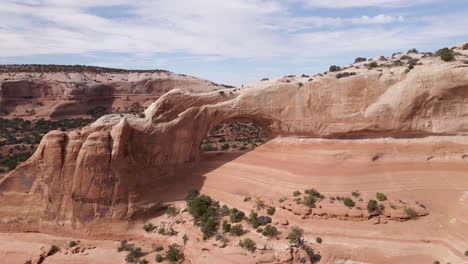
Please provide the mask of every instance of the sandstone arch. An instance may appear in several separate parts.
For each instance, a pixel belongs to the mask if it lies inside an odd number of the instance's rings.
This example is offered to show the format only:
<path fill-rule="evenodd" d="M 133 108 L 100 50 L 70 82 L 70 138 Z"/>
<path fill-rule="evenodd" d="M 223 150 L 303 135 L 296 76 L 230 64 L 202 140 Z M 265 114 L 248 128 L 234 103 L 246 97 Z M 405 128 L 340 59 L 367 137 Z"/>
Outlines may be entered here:
<path fill-rule="evenodd" d="M 381 73 L 376 71 L 340 79 L 326 77 L 303 84 L 278 82 L 268 86 L 232 91 L 225 91 L 194 94 L 173 89 L 146 109 L 144 118 L 127 115 L 112 115 L 104 116 L 88 127 L 76 132 L 68 133 L 57 131 L 51 132 L 44 137 L 35 154 L 27 161 L 0 181 L 0 194 L 11 207 L 34 203 L 34 210 L 20 212 L 18 217 L 25 219 L 52 219 L 76 225 L 103 220 L 126 220 L 156 209 L 164 202 L 164 197 L 156 195 L 172 184 L 176 169 L 179 165 L 195 162 L 200 158 L 199 144 L 210 128 L 219 123 L 233 118 L 246 117 L 265 124 L 269 129 L 272 136 L 334 137 L 364 133 L 385 136 L 408 136 L 415 132 L 431 135 L 444 134 L 466 135 L 468 128 L 465 87 L 468 87 L 468 69 L 449 63 L 436 67 L 429 65 L 419 67 L 408 74 L 403 71 L 397 74 Z M 453 102 L 457 102 L 458 111 L 445 111 Z M 3 206 L 0 210 L 0 216 L 11 215 Z M 438 110 L 437 115 L 425 114 L 428 109 Z M 438 94 L 443 100 L 437 104 L 433 103 Z"/>

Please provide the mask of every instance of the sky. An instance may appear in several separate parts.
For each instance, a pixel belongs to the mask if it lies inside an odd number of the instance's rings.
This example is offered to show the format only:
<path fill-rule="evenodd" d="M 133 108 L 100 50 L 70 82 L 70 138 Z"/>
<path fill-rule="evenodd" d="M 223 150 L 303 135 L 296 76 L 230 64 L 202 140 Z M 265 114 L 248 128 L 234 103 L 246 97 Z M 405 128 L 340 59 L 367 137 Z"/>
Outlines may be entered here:
<path fill-rule="evenodd" d="M 0 0 L 0 64 L 81 64 L 128 69 L 163 69 L 208 79 L 215 82 L 234 85 L 250 83 L 266 77 L 276 77 L 293 74 L 313 74 L 326 71 L 330 65 L 346 65 L 352 63 L 356 57 L 374 57 L 415 48 L 421 51 L 433 51 L 443 47 L 456 45 L 468 41 L 468 0 L 231 0 Z"/>

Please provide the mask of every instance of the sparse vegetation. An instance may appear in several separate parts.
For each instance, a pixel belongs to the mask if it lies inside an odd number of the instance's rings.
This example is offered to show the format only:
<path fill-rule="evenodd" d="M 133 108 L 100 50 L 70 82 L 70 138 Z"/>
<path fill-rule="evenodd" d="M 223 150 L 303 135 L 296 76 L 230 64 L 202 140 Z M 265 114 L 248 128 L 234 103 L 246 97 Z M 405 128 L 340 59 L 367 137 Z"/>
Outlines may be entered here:
<path fill-rule="evenodd" d="M 167 208 L 165 213 L 170 216 L 172 217 L 176 216 L 179 212 L 174 206 L 171 206 L 167 207 Z"/>
<path fill-rule="evenodd" d="M 223 232 L 227 233 L 230 232 L 231 227 L 231 223 L 230 225 L 227 220 L 223 220 L 222 225 Z"/>
<path fill-rule="evenodd" d="M 338 79 L 347 77 L 352 76 L 357 74 L 354 72 L 341 72 L 337 74 L 336 77 Z"/>
<path fill-rule="evenodd" d="M 377 200 L 379 201 L 383 201 L 387 200 L 387 196 L 385 194 L 378 192 L 377 191 L 376 196 Z"/>
<path fill-rule="evenodd" d="M 275 214 L 276 209 L 275 208 L 270 206 L 271 207 L 268 207 L 266 211 L 267 211 L 267 214 L 271 216 Z"/>
<path fill-rule="evenodd" d="M 254 241 L 249 238 L 245 238 L 239 242 L 239 246 L 240 246 L 250 252 L 254 252 L 256 248 L 256 245 Z"/>
<path fill-rule="evenodd" d="M 220 215 L 219 210 L 220 208 L 219 203 L 213 200 L 209 196 L 203 195 L 199 195 L 198 191 L 191 191 L 187 196 L 186 200 L 188 211 L 194 218 L 194 224 L 199 226 L 204 236 L 203 238 L 206 239 L 214 235 L 215 234 L 219 223 L 219 219 Z"/>
<path fill-rule="evenodd" d="M 69 243 L 69 247 L 73 247 L 77 245 L 77 242 L 75 241 L 70 241 Z"/>
<path fill-rule="evenodd" d="M 175 263 L 180 261 L 183 260 L 183 254 L 180 248 L 177 244 L 172 244 L 171 246 L 170 244 L 166 253 L 166 259 L 171 262 L 173 262 Z"/>
<path fill-rule="evenodd" d="M 369 65 L 369 68 L 375 68 L 379 66 L 377 62 L 374 61 L 374 62 L 369 63 L 368 67 Z"/>
<path fill-rule="evenodd" d="M 301 195 L 301 192 L 297 190 L 293 192 L 293 196 L 297 197 L 297 196 Z"/>
<path fill-rule="evenodd" d="M 237 225 L 233 225 L 230 229 L 230 231 L 229 231 L 231 235 L 236 236 L 240 236 L 244 234 L 244 230 L 242 225 L 240 224 L 235 224 Z"/>
<path fill-rule="evenodd" d="M 187 241 L 188 243 L 189 238 L 187 234 L 184 234 L 182 238 L 183 240 L 184 245 L 186 245 Z"/>
<path fill-rule="evenodd" d="M 363 57 L 357 57 L 354 62 L 357 63 L 366 61 L 367 59 Z"/>
<path fill-rule="evenodd" d="M 304 205 L 311 206 L 314 204 L 315 204 L 316 200 L 314 197 L 315 196 L 313 196 L 309 194 L 309 196 L 308 194 L 305 198 L 304 196 L 303 203 Z"/>
<path fill-rule="evenodd" d="M 406 206 L 404 210 L 406 215 L 409 219 L 412 219 L 416 217 L 417 216 L 416 212 L 412 207 Z"/>
<path fill-rule="evenodd" d="M 321 237 L 316 237 L 316 242 L 318 243 L 322 243 L 323 241 Z"/>
<path fill-rule="evenodd" d="M 270 237 L 274 237 L 278 235 L 278 231 L 277 228 L 271 225 L 266 225 L 262 232 L 261 231 L 262 235 Z"/>
<path fill-rule="evenodd" d="M 143 227 L 143 229 L 147 232 L 151 232 L 155 229 L 157 228 L 151 223 L 146 223 Z"/>
<path fill-rule="evenodd" d="M 351 208 L 355 206 L 355 203 L 351 198 L 347 197 L 343 199 L 343 204 L 349 208 Z"/>
<path fill-rule="evenodd" d="M 230 218 L 231 222 L 235 223 L 239 222 L 243 220 L 245 216 L 244 212 L 240 211 L 236 208 L 232 208 L 230 212 Z"/>
<path fill-rule="evenodd" d="M 377 210 L 378 208 L 378 204 L 376 200 L 369 200 L 367 205 L 367 209 L 369 213 L 371 213 Z"/>
<path fill-rule="evenodd" d="M 444 61 L 448 62 L 454 60 L 454 54 L 453 50 L 452 50 L 448 48 L 444 48 L 437 51 L 436 55 L 440 56 L 440 58 Z"/>
<path fill-rule="evenodd" d="M 299 244 L 301 240 L 301 236 L 302 237 L 304 232 L 303 229 L 298 226 L 292 226 L 290 229 L 290 230 L 287 237 L 290 243 L 295 243 Z"/>
<path fill-rule="evenodd" d="M 331 65 L 329 68 L 329 71 L 332 72 L 340 71 L 342 69 L 340 67 L 335 65 Z"/>
<path fill-rule="evenodd" d="M 158 263 L 160 263 L 164 261 L 164 259 L 162 255 L 161 254 L 157 254 L 155 258 L 155 261 Z"/>

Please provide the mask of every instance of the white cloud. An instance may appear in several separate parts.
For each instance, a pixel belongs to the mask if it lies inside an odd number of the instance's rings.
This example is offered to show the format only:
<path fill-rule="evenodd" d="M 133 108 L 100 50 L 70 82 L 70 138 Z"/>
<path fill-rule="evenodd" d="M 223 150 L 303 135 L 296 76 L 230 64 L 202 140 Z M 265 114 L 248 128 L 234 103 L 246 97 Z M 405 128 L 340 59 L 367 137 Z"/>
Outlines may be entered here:
<path fill-rule="evenodd" d="M 371 7 L 400 7 L 413 6 L 417 5 L 426 4 L 439 1 L 440 0 L 410 0 L 412 1 L 406 0 L 300 0 L 307 6 L 311 7 L 328 8 L 334 8 L 332 9 L 341 8 L 348 8 Z"/>
<path fill-rule="evenodd" d="M 156 53 L 182 53 L 194 55 L 203 55 L 207 61 L 220 60 L 224 58 L 258 58 L 291 57 L 300 56 L 310 58 L 363 50 L 394 50 L 409 46 L 417 47 L 450 38 L 468 36 L 467 19 L 463 14 L 428 18 L 420 21 L 423 25 L 413 26 L 409 25 L 405 16 L 382 14 L 370 16 L 342 17 L 327 17 L 312 15 L 298 17 L 283 3 L 277 0 L 233 0 L 229 1 L 203 0 L 196 1 L 188 0 L 136 0 L 132 2 L 121 0 L 87 0 L 83 1 L 67 0 L 3 0 L 0 6 L 0 16 L 2 20 L 0 27 L 0 57 L 8 57 L 47 54 L 88 54 L 104 52 L 128 53 L 140 57 L 150 56 Z M 325 7 L 332 4 L 337 7 L 380 5 L 396 6 L 403 5 L 409 2 L 396 0 L 354 1 L 315 1 L 309 0 L 308 5 Z M 125 11 L 130 16 L 123 18 L 100 17 L 91 11 L 93 7 L 116 8 L 115 6 L 125 6 Z M 433 0 L 415 0 L 413 4 L 429 2 Z M 389 29 L 382 26 L 392 25 Z"/>

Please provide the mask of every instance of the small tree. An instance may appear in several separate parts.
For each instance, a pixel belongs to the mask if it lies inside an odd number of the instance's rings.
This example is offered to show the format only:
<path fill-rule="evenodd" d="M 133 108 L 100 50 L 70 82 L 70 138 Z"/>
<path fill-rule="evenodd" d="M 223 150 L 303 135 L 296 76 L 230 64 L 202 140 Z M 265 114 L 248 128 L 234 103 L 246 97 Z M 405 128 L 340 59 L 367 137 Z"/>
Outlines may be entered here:
<path fill-rule="evenodd" d="M 267 208 L 267 214 L 270 215 L 274 215 L 274 214 L 276 210 L 275 208 L 270 206 L 270 207 Z"/>
<path fill-rule="evenodd" d="M 367 209 L 369 213 L 371 213 L 377 210 L 378 208 L 378 204 L 376 200 L 369 200 L 367 205 Z"/>
<path fill-rule="evenodd" d="M 227 220 L 223 220 L 222 225 L 223 232 L 228 233 L 226 232 L 230 232 L 231 227 L 231 223 L 230 225 Z"/>
<path fill-rule="evenodd" d="M 256 245 L 254 241 L 249 238 L 245 238 L 244 240 L 239 241 L 239 246 L 240 246 L 245 249 L 249 251 L 250 252 L 254 252 L 256 248 Z"/>
<path fill-rule="evenodd" d="M 171 244 L 173 245 L 169 245 L 169 247 L 166 253 L 166 259 L 171 262 L 178 262 L 182 260 L 183 258 L 183 254 L 177 244 Z"/>
<path fill-rule="evenodd" d="M 355 206 L 355 203 L 351 198 L 347 197 L 343 199 L 343 201 L 344 205 L 348 207 L 349 208 L 351 208 Z"/>
<path fill-rule="evenodd" d="M 164 261 L 164 259 L 162 255 L 161 254 L 157 254 L 155 258 L 155 261 L 158 263 L 160 263 Z"/>
<path fill-rule="evenodd" d="M 447 62 L 450 61 L 454 60 L 454 54 L 452 50 L 448 48 L 444 48 L 439 50 L 438 50 L 436 54 L 439 55 L 442 60 Z"/>
<path fill-rule="evenodd" d="M 244 232 L 243 227 L 241 224 L 235 224 L 237 225 L 233 225 L 230 229 L 230 234 L 234 236 L 239 236 L 243 235 Z"/>
<path fill-rule="evenodd" d="M 245 214 L 241 211 L 240 211 L 236 208 L 232 208 L 230 214 L 230 218 L 231 222 L 236 223 L 241 221 L 245 216 Z"/>
<path fill-rule="evenodd" d="M 334 72 L 339 71 L 341 70 L 339 66 L 333 65 L 331 65 L 329 69 L 330 72 Z"/>
<path fill-rule="evenodd" d="M 288 237 L 289 242 L 292 243 L 299 243 L 302 236 L 304 232 L 303 229 L 298 226 L 292 226 L 290 230 L 287 239 Z"/>
<path fill-rule="evenodd" d="M 274 237 L 278 235 L 278 231 L 277 228 L 271 225 L 266 225 L 262 232 L 261 231 L 262 235 L 270 237 Z"/>

